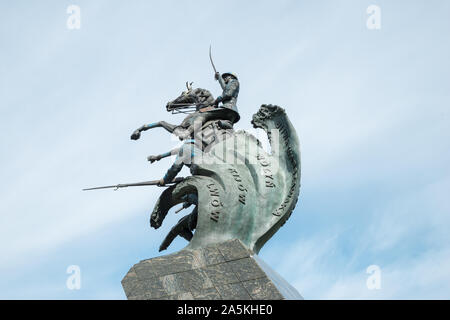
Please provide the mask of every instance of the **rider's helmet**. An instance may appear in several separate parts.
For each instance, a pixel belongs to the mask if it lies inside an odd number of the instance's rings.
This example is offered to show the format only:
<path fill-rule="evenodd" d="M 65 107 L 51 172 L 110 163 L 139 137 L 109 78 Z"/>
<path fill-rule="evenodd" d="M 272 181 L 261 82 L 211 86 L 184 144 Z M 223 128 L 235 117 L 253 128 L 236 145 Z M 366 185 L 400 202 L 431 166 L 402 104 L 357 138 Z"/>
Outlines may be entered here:
<path fill-rule="evenodd" d="M 222 78 L 224 79 L 228 76 L 230 76 L 237 80 L 238 80 L 238 78 L 236 74 L 232 72 L 226 72 L 222 74 Z"/>

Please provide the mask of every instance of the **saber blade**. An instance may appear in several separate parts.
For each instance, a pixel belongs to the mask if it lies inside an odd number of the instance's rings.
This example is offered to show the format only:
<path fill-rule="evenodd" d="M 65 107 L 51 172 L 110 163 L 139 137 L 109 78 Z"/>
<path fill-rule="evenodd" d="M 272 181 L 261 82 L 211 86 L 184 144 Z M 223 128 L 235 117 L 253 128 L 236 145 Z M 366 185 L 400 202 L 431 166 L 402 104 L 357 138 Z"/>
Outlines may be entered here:
<path fill-rule="evenodd" d="M 209 51 L 209 55 L 210 61 L 214 70 L 215 73 L 217 73 L 217 71 L 212 58 L 211 47 L 211 46 L 210 44 Z"/>

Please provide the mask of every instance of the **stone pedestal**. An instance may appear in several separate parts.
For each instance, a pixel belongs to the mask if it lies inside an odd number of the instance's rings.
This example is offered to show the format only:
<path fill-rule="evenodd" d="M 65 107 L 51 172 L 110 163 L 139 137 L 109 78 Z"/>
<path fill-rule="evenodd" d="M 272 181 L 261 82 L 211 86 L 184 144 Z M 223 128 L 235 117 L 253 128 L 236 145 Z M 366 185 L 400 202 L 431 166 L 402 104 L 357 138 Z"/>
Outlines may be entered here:
<path fill-rule="evenodd" d="M 237 239 L 194 250 L 184 249 L 176 253 L 141 261 L 132 267 L 122 281 L 122 285 L 128 299 L 142 300 L 147 299 L 165 300 L 169 299 L 182 300 L 272 300 L 291 299 L 303 299 L 296 289 L 287 283 L 284 279 L 268 266 L 256 255 L 251 252 Z"/>

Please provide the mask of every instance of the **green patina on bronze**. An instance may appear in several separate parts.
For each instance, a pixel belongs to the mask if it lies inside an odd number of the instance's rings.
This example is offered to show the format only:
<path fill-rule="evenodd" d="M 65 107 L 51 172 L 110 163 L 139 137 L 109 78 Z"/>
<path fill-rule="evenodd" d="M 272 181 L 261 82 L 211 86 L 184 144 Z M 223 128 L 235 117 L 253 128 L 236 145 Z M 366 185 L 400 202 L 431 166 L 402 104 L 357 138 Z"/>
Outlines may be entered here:
<path fill-rule="evenodd" d="M 184 197 L 189 194 L 197 194 L 198 199 L 195 231 L 186 249 L 195 249 L 237 238 L 253 252 L 258 253 L 261 248 L 287 220 L 293 211 L 298 200 L 300 185 L 300 152 L 297 134 L 283 109 L 273 105 L 262 105 L 257 113 L 253 115 L 252 123 L 255 128 L 261 128 L 267 133 L 271 148 L 270 153 L 266 152 L 256 138 L 247 132 L 229 130 L 221 137 L 220 141 L 213 144 L 192 161 L 195 165 L 194 174 L 183 181 L 166 189 L 158 200 L 151 216 L 151 226 L 158 228 L 171 207 L 183 202 Z M 212 125 L 214 121 L 204 123 L 203 128 Z"/>

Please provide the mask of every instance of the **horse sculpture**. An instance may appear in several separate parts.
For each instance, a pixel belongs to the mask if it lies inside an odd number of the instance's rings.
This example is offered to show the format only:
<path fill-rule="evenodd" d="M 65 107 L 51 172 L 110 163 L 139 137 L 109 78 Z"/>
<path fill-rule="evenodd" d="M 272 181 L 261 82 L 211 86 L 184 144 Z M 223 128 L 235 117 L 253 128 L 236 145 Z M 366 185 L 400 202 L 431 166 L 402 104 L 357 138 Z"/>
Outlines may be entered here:
<path fill-rule="evenodd" d="M 239 121 L 240 117 L 238 113 L 233 110 L 225 108 L 218 108 L 214 103 L 215 100 L 213 96 L 208 90 L 200 88 L 192 89 L 192 83 L 186 82 L 187 91 L 183 91 L 179 97 L 167 103 L 166 110 L 173 113 L 188 113 L 184 120 L 178 125 L 171 124 L 165 121 L 161 121 L 144 125 L 135 130 L 131 136 L 131 139 L 136 140 L 140 139 L 141 132 L 154 128 L 161 127 L 177 136 L 181 140 L 192 139 L 196 138 L 204 144 L 201 148 L 207 148 L 211 142 L 211 130 L 218 131 L 213 129 L 229 130 L 233 128 L 233 124 Z M 164 158 L 178 153 L 178 148 L 156 156 L 152 155 L 146 158 L 151 162 L 158 161 Z M 209 124 L 209 131 L 203 126 L 207 123 L 213 121 L 217 121 L 213 124 Z"/>

